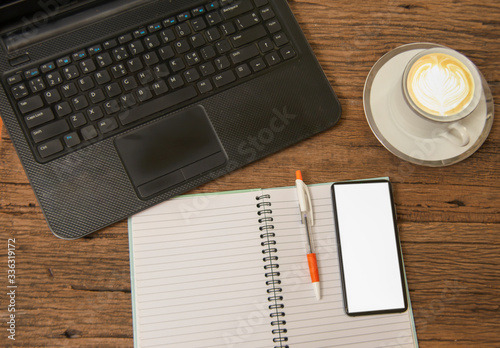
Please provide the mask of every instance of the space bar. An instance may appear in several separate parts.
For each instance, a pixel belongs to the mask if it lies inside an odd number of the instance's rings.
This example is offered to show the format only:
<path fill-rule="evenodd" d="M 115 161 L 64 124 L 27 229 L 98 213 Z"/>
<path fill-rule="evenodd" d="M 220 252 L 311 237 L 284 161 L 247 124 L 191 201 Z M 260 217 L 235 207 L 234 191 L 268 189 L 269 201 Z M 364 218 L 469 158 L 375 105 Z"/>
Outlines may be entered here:
<path fill-rule="evenodd" d="M 171 107 L 193 98 L 197 96 L 197 92 L 193 86 L 189 86 L 180 90 L 175 91 L 134 108 L 121 112 L 118 117 L 122 125 L 126 125 L 155 113 Z"/>

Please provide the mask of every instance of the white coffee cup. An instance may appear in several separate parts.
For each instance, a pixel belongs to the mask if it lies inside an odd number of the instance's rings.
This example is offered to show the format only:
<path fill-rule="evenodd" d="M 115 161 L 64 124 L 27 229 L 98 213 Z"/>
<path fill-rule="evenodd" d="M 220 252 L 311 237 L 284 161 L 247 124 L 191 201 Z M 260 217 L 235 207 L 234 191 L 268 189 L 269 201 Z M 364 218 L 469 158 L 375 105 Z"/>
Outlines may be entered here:
<path fill-rule="evenodd" d="M 430 139 L 444 139 L 461 148 L 469 144 L 470 138 L 468 130 L 460 121 L 468 117 L 476 108 L 483 93 L 480 74 L 477 68 L 467 57 L 452 49 L 444 47 L 437 47 L 424 50 L 415 55 L 407 64 L 401 78 L 401 84 L 394 89 L 390 102 L 390 108 L 400 128 L 415 136 Z"/>

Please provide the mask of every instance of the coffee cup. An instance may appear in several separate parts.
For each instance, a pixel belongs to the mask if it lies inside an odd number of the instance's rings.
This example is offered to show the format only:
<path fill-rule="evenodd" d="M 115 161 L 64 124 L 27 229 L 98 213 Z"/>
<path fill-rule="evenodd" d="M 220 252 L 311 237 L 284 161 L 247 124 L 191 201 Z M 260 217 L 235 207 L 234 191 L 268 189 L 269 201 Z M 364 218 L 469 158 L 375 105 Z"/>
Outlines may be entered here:
<path fill-rule="evenodd" d="M 418 137 L 433 139 L 444 139 L 457 146 L 463 147 L 469 144 L 470 138 L 467 128 L 460 122 L 472 114 L 478 105 L 483 93 L 480 73 L 477 68 L 467 57 L 452 49 L 444 47 L 436 47 L 421 51 L 410 59 L 402 75 L 401 82 L 394 90 L 390 103 L 390 107 L 400 128 Z"/>

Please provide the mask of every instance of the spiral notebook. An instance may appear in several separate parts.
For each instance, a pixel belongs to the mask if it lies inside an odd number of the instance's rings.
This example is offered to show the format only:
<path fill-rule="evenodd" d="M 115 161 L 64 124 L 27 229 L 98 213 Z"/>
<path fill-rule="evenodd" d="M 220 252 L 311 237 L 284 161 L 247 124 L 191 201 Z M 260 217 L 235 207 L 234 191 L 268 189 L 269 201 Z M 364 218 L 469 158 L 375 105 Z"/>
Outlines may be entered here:
<path fill-rule="evenodd" d="M 315 215 L 314 235 L 322 288 L 322 300 L 316 300 L 310 280 L 305 253 L 305 232 L 298 213 L 295 187 L 252 190 L 178 197 L 131 217 L 129 221 L 129 232 L 135 347 L 250 347 L 418 347 L 411 306 L 403 313 L 354 317 L 347 316 L 344 311 L 329 183 L 310 186 Z"/>

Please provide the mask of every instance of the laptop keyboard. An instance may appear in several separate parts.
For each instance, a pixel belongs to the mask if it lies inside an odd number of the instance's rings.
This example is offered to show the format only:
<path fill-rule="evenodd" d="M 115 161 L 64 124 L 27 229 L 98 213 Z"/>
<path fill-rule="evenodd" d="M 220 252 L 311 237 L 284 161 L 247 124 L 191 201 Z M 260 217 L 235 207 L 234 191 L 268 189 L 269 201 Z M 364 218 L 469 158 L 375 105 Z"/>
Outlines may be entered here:
<path fill-rule="evenodd" d="M 115 37 L 14 74 L 7 76 L 6 83 L 17 108 L 21 123 L 37 160 L 44 163 L 150 120 L 156 113 L 186 102 L 197 100 L 248 79 L 263 71 L 294 57 L 296 53 L 276 16 L 268 0 L 218 0 L 196 7 L 160 21 L 149 24 Z"/>

